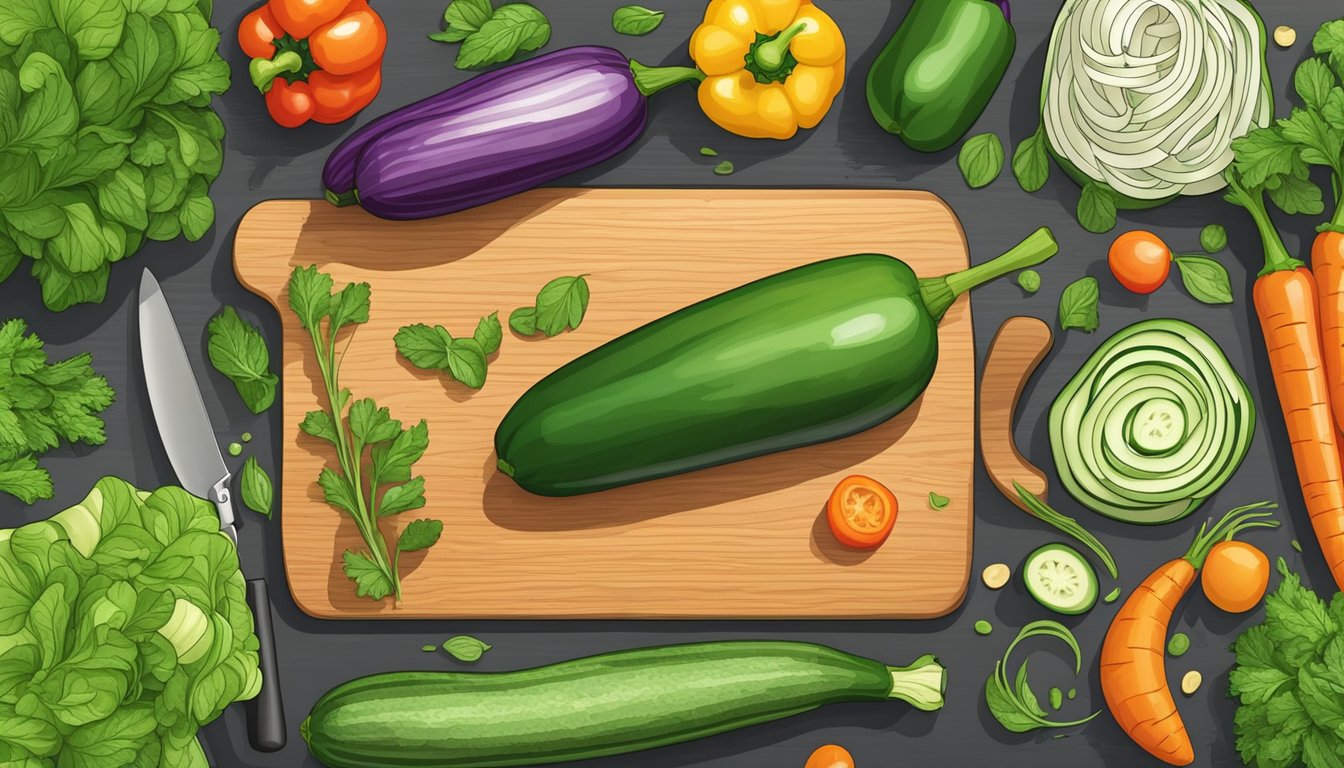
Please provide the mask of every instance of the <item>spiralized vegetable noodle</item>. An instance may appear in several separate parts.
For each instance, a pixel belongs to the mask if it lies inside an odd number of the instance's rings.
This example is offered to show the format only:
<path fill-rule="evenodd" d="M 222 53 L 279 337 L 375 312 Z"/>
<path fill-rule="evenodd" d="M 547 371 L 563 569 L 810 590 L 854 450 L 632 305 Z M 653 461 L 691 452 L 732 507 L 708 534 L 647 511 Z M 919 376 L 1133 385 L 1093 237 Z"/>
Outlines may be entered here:
<path fill-rule="evenodd" d="M 1225 187 L 1221 173 L 1232 161 L 1231 142 L 1256 125 L 1267 125 L 1273 112 L 1264 69 L 1262 24 L 1253 10 L 1239 0 L 1065 0 L 1051 37 L 1042 94 L 1043 120 L 1052 149 L 1089 178 L 1107 184 L 1123 195 L 1140 200 L 1159 200 L 1175 195 L 1200 195 Z"/>

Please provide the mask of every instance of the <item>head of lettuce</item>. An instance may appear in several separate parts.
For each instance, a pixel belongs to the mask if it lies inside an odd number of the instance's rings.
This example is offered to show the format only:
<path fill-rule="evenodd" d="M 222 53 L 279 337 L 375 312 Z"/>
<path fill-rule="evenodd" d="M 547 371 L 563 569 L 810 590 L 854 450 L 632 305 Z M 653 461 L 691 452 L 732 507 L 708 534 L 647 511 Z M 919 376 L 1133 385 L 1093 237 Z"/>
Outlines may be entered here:
<path fill-rule="evenodd" d="M 167 767 L 208 766 L 195 735 L 199 727 L 218 717 L 227 704 L 255 697 L 261 686 L 256 639 L 234 544 L 221 532 L 214 506 L 171 486 L 146 493 L 115 477 L 100 480 L 84 501 L 47 520 L 0 532 L 0 765 L 28 768 Z"/>

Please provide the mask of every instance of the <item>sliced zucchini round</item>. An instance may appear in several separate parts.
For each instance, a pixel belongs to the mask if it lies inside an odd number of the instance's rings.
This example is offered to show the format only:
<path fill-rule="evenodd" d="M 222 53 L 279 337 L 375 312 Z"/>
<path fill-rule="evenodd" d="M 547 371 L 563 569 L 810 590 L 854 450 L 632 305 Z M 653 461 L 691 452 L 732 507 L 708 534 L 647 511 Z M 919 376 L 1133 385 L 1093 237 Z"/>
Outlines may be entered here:
<path fill-rule="evenodd" d="M 1063 543 L 1051 543 L 1038 548 L 1028 556 L 1022 569 L 1023 580 L 1030 595 L 1043 606 L 1057 613 L 1068 615 L 1083 614 L 1092 608 L 1098 597 L 1098 579 L 1093 568 L 1078 551 Z"/>

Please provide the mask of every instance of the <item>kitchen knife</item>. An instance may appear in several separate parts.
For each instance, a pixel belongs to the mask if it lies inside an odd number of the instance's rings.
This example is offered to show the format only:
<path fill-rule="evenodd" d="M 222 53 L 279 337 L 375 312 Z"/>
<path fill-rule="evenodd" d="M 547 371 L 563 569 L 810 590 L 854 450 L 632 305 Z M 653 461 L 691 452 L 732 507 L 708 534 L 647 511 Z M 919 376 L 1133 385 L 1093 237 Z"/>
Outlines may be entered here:
<path fill-rule="evenodd" d="M 229 487 L 231 475 L 224 462 L 196 380 L 169 307 L 152 272 L 144 270 L 139 293 L 139 332 L 142 361 L 150 404 L 164 448 L 181 486 L 190 493 L 213 502 L 218 510 L 221 530 L 237 545 L 238 537 Z M 271 605 L 264 579 L 247 579 L 246 597 L 254 616 L 255 629 L 259 642 L 259 661 L 263 682 L 259 695 L 248 703 L 249 742 L 257 751 L 274 752 L 284 747 L 287 736 L 280 691 L 271 617 Z"/>

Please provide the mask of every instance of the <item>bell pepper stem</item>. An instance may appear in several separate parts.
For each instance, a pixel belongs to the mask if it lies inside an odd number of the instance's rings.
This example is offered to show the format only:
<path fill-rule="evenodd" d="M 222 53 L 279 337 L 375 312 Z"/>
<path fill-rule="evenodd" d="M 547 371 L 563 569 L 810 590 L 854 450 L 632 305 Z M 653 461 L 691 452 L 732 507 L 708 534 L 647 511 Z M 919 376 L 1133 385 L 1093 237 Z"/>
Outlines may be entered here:
<path fill-rule="evenodd" d="M 757 65 L 766 72 L 773 72 L 779 70 L 783 65 L 792 39 L 808 28 L 808 21 L 799 21 L 770 40 L 761 43 L 755 47 L 754 54 Z"/>
<path fill-rule="evenodd" d="M 921 279 L 919 283 L 921 298 L 931 316 L 939 323 L 958 296 L 972 289 L 1010 273 L 1037 265 L 1049 259 L 1058 252 L 1058 244 L 1049 228 L 1042 227 L 1005 253 L 986 263 L 973 266 L 968 269 L 941 277 Z"/>
<path fill-rule="evenodd" d="M 250 78 L 255 87 L 263 94 L 269 91 L 276 77 L 289 73 L 296 73 L 301 71 L 304 63 L 301 55 L 294 51 L 287 51 L 277 54 L 273 59 L 253 58 L 249 65 L 249 72 Z"/>
<path fill-rule="evenodd" d="M 705 75 L 695 67 L 649 67 L 636 61 L 632 60 L 630 66 L 637 89 L 646 97 L 650 96 L 672 86 L 693 80 L 697 82 L 704 81 Z"/>

